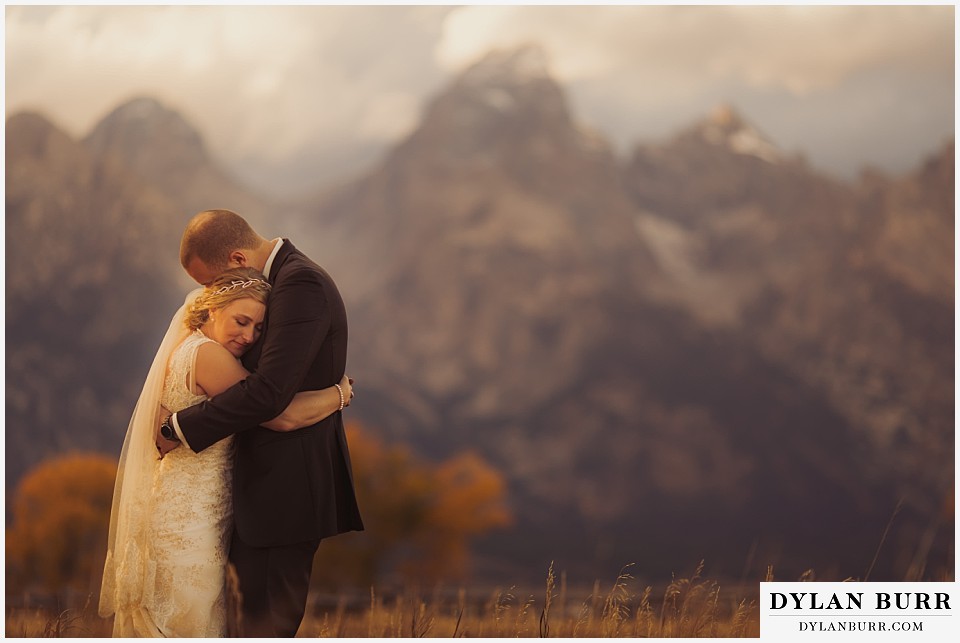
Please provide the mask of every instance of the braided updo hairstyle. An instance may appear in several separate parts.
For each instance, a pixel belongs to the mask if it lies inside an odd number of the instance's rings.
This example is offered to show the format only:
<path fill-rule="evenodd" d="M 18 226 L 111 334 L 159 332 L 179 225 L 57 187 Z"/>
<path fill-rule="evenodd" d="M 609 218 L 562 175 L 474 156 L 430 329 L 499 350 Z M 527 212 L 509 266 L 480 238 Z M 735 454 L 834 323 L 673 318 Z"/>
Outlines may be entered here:
<path fill-rule="evenodd" d="M 247 267 L 240 267 L 228 270 L 218 275 L 188 307 L 184 320 L 187 327 L 191 330 L 196 330 L 203 326 L 210 318 L 211 311 L 223 308 L 235 300 L 246 298 L 250 298 L 266 305 L 271 286 L 267 283 L 265 276 L 258 270 Z"/>

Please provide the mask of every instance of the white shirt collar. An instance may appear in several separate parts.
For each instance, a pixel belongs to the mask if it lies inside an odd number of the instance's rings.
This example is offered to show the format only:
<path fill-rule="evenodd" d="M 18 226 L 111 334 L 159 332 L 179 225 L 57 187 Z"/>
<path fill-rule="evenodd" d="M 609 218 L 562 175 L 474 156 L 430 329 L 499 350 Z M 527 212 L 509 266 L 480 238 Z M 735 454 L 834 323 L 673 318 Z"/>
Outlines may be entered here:
<path fill-rule="evenodd" d="M 272 265 L 274 260 L 284 242 L 282 238 L 276 238 L 274 247 L 265 264 L 263 272 L 269 281 Z"/>

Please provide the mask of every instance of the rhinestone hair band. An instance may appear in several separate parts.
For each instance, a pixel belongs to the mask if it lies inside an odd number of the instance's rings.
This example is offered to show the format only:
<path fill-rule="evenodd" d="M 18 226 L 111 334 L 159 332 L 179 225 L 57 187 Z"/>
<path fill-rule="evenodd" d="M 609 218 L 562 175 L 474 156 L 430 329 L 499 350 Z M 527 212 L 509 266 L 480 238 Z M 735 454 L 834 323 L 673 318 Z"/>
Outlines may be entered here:
<path fill-rule="evenodd" d="M 239 288 L 244 289 L 261 283 L 269 289 L 270 285 L 269 283 L 257 278 L 256 278 L 245 281 L 233 281 L 228 285 L 222 287 L 210 294 L 215 295 L 219 295 Z"/>

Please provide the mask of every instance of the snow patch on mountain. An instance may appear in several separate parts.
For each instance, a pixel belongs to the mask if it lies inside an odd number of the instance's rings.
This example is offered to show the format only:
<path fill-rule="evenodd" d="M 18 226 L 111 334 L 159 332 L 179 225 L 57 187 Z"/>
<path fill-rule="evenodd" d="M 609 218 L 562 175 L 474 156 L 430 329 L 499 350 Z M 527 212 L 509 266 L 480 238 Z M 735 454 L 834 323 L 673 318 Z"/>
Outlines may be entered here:
<path fill-rule="evenodd" d="M 782 160 L 778 148 L 764 137 L 761 133 L 742 119 L 732 107 L 722 105 L 715 109 L 708 121 L 702 126 L 701 133 L 704 139 L 711 144 L 726 147 L 735 153 L 754 156 L 770 163 L 778 163 Z"/>

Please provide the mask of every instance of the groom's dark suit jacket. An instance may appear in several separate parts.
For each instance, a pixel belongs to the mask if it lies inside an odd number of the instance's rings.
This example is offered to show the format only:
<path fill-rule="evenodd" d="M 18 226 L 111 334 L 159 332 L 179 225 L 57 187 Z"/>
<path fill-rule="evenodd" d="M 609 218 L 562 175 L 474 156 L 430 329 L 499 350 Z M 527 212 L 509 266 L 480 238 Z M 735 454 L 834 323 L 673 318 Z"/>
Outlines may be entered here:
<path fill-rule="evenodd" d="M 269 280 L 272 285 L 261 338 L 241 359 L 251 376 L 212 399 L 177 413 L 178 424 L 191 449 L 198 452 L 230 435 L 236 434 L 236 456 L 234 472 L 234 520 L 240 539 L 254 547 L 278 546 L 320 539 L 348 531 L 363 529 L 352 481 L 352 470 L 340 411 L 310 427 L 291 432 L 275 432 L 258 426 L 280 414 L 298 391 L 321 389 L 336 385 L 345 373 L 347 342 L 347 319 L 340 293 L 330 276 L 285 239 L 271 267 Z"/>

